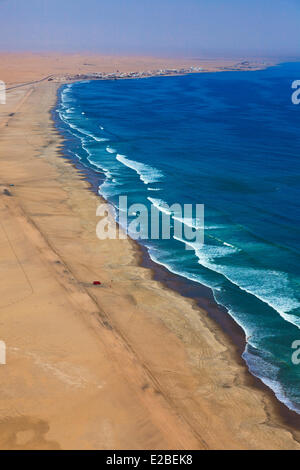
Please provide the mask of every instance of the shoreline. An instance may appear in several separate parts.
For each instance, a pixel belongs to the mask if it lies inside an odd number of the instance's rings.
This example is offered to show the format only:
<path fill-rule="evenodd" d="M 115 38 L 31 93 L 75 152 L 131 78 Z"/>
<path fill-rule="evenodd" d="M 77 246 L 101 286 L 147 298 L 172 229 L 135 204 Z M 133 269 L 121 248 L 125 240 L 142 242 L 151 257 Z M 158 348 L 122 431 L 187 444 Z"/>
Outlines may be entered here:
<path fill-rule="evenodd" d="M 137 264 L 150 270 L 152 279 L 160 283 L 162 288 L 171 290 L 195 303 L 195 308 L 199 310 L 199 315 L 204 311 L 222 330 L 232 344 L 234 350 L 235 360 L 244 367 L 248 376 L 248 385 L 264 392 L 273 401 L 278 413 L 287 424 L 300 430 L 300 416 L 295 410 L 291 409 L 277 398 L 274 391 L 263 383 L 261 379 L 251 374 L 242 356 L 247 343 L 245 333 L 241 326 L 236 322 L 225 307 L 217 303 L 215 299 L 211 288 L 169 271 L 166 267 L 152 260 L 147 249 L 142 243 L 132 239 L 128 234 L 127 239 L 132 246 L 136 254 L 136 260 Z M 90 186 L 90 190 L 101 200 L 110 204 L 99 192 L 99 182 L 97 174 L 105 180 L 105 174 L 84 165 L 75 157 L 66 155 L 65 150 L 67 146 L 67 140 L 59 126 L 59 118 L 56 119 L 56 111 L 60 98 L 59 94 L 62 87 L 68 84 L 67 82 L 60 86 L 57 91 L 57 101 L 51 111 L 51 115 L 55 128 L 61 136 L 63 140 L 63 148 L 60 156 L 64 159 L 71 163 L 74 168 L 82 174 L 84 178 Z"/>
<path fill-rule="evenodd" d="M 262 70 L 279 64 L 274 62 L 264 63 L 252 63 L 247 61 L 245 62 L 239 62 L 230 66 L 220 66 L 213 70 L 195 66 L 171 69 L 149 70 L 140 71 L 120 72 L 102 73 L 84 74 L 57 76 L 45 77 L 50 81 L 58 82 L 62 81 L 65 83 L 75 83 L 81 81 L 106 80 L 116 80 L 141 79 L 159 77 L 163 77 L 180 76 L 198 73 L 235 72 L 254 71 Z"/>
<path fill-rule="evenodd" d="M 67 81 L 79 81 L 75 77 L 85 76 L 92 80 L 96 77 L 113 75 L 128 76 L 136 74 L 144 78 L 158 73 L 163 75 L 167 71 L 169 77 L 174 71 L 187 70 L 193 69 L 193 73 L 199 73 L 195 69 L 201 69 L 200 73 L 230 71 L 246 71 L 263 69 L 281 63 L 283 59 L 255 57 L 248 58 L 240 57 L 217 59 L 211 59 L 203 57 L 191 58 L 160 58 L 148 56 L 131 56 L 127 57 L 109 56 L 103 56 L 95 54 L 83 54 L 43 53 L 38 54 L 24 53 L 0 53 L 1 62 L 0 67 L 0 77 L 6 84 L 15 88 L 48 79 L 57 83 L 63 83 Z"/>
<path fill-rule="evenodd" d="M 0 173 L 1 177 L 0 210 L 2 216 L 0 230 L 0 252 L 2 263 L 0 290 L 1 339 L 6 341 L 8 349 L 8 364 L 0 368 L 0 379 L 6 386 L 1 392 L 0 429 L 0 449 L 300 449 L 300 428 L 288 425 L 278 412 L 278 405 L 271 395 L 249 384 L 251 376 L 237 354 L 236 348 L 219 326 L 204 310 L 195 307 L 195 301 L 167 288 L 152 278 L 153 272 L 139 264 L 135 243 L 127 240 L 101 241 L 95 238 L 96 213 L 99 197 L 90 190 L 90 184 L 69 159 L 63 156 L 63 137 L 56 129 L 51 113 L 57 98 L 58 83 L 44 82 L 12 91 L 4 115 L 0 135 Z M 92 285 L 95 279 L 101 280 L 102 286 L 97 288 Z"/>

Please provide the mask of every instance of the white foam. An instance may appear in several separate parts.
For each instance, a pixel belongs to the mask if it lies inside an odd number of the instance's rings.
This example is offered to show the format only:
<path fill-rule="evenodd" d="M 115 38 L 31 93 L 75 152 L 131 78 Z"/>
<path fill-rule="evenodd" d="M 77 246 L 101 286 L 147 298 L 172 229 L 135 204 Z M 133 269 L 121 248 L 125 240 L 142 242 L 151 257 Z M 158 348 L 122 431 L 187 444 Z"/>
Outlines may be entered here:
<path fill-rule="evenodd" d="M 66 104 L 71 103 L 74 101 L 70 99 L 68 99 L 68 96 L 71 90 L 71 85 L 67 85 L 62 92 L 61 96 L 62 98 L 62 105 L 66 112 L 67 116 L 60 113 L 60 116 L 63 121 L 73 129 L 80 133 L 81 134 L 89 137 L 98 142 L 104 142 L 110 140 L 102 137 L 99 137 L 96 135 L 80 127 L 69 121 L 68 116 L 70 114 L 74 114 L 74 107 L 68 105 Z M 81 114 L 85 114 L 83 111 Z"/>
<path fill-rule="evenodd" d="M 171 272 L 178 275 L 195 282 L 200 283 L 203 285 L 212 289 L 216 289 L 216 286 L 212 286 L 211 284 L 208 284 L 204 278 L 200 277 L 200 275 L 196 275 L 192 273 L 183 271 L 175 268 L 176 267 L 172 266 L 168 263 L 162 261 L 159 257 L 155 255 L 155 252 L 160 253 L 160 249 L 156 248 L 152 246 L 148 246 L 146 245 L 147 248 L 151 259 L 158 264 L 165 267 L 166 268 Z"/>
<path fill-rule="evenodd" d="M 161 199 L 160 199 L 149 197 L 146 198 L 160 211 L 168 215 L 172 216 L 173 219 L 189 227 L 197 230 L 204 229 L 203 223 L 199 219 L 195 218 L 182 217 L 178 215 L 172 210 L 172 206 L 170 207 L 166 202 Z"/>
<path fill-rule="evenodd" d="M 99 137 L 97 136 L 92 133 L 85 130 L 75 125 L 68 122 L 69 125 L 76 130 L 82 134 L 89 137 L 98 142 L 104 142 L 110 140 L 105 138 Z"/>
<path fill-rule="evenodd" d="M 226 225 L 222 225 L 218 224 L 220 225 L 205 225 L 205 229 L 208 230 L 217 230 L 225 228 L 227 228 L 227 226 Z"/>
<path fill-rule="evenodd" d="M 106 138 L 99 137 L 77 126 L 73 123 L 71 123 L 67 117 L 63 113 L 59 112 L 59 114 L 62 120 L 66 124 L 72 129 L 76 130 L 77 132 L 94 140 L 98 142 L 105 142 L 110 140 Z M 79 137 L 81 136 L 76 136 Z"/>
<path fill-rule="evenodd" d="M 106 149 L 107 152 L 112 154 L 116 153 L 116 150 L 113 148 L 109 146 L 107 146 Z"/>
<path fill-rule="evenodd" d="M 75 153 L 75 156 L 80 160 L 82 160 L 81 156 L 79 154 Z"/>
<path fill-rule="evenodd" d="M 254 376 L 258 378 L 269 388 L 274 392 L 278 400 L 286 405 L 290 409 L 300 414 L 300 406 L 293 402 L 287 397 L 284 389 L 281 383 L 275 379 L 270 378 L 270 376 L 277 377 L 279 372 L 279 368 L 274 365 L 267 362 L 259 356 L 250 352 L 247 344 L 245 351 L 242 356 L 246 362 L 248 366 L 250 371 Z"/>
<path fill-rule="evenodd" d="M 146 184 L 155 183 L 163 178 L 163 174 L 157 169 L 148 165 L 129 159 L 124 155 L 117 154 L 116 159 L 121 163 L 135 171 L 139 176 L 141 180 Z"/>
<path fill-rule="evenodd" d="M 228 265 L 225 261 L 222 264 L 221 259 L 239 253 L 239 249 L 223 242 L 223 246 L 213 246 L 205 244 L 199 249 L 195 246 L 195 252 L 201 265 L 222 275 L 233 284 L 237 286 L 242 290 L 254 296 L 271 307 L 276 311 L 287 321 L 300 328 L 300 318 L 288 312 L 300 307 L 300 302 L 294 296 L 293 288 L 291 288 L 287 274 L 283 272 L 271 270 L 254 268 L 247 266 Z"/>
<path fill-rule="evenodd" d="M 203 244 L 196 244 L 196 243 L 185 240 L 175 235 L 173 235 L 173 238 L 178 241 L 184 244 L 189 246 L 193 249 L 195 250 L 199 249 L 202 245 Z"/>
<path fill-rule="evenodd" d="M 274 309 L 282 318 L 300 328 L 300 318 L 292 313 L 288 313 L 300 307 L 300 302 L 295 298 L 293 290 L 290 285 L 287 274 L 283 272 L 264 269 L 260 269 L 244 266 L 228 265 L 224 258 L 231 257 L 239 253 L 242 250 L 224 241 L 222 246 L 192 243 L 174 236 L 176 240 L 186 244 L 194 249 L 195 253 L 198 258 L 198 263 L 210 270 L 218 273 L 225 277 L 230 282 L 249 294 L 254 296 Z M 162 206 L 157 204 L 161 211 Z M 222 257 L 224 260 L 222 264 Z"/>
<path fill-rule="evenodd" d="M 203 220 L 202 222 L 198 219 L 194 218 L 190 218 L 184 217 L 185 218 L 174 216 L 173 218 L 178 221 L 187 226 L 194 229 L 205 229 L 205 226 L 203 226 Z"/>
<path fill-rule="evenodd" d="M 147 198 L 153 205 L 157 209 L 161 212 L 167 214 L 167 215 L 171 215 L 172 214 L 172 210 L 171 212 L 167 203 L 161 199 L 151 198 L 152 197 L 147 197 Z"/>

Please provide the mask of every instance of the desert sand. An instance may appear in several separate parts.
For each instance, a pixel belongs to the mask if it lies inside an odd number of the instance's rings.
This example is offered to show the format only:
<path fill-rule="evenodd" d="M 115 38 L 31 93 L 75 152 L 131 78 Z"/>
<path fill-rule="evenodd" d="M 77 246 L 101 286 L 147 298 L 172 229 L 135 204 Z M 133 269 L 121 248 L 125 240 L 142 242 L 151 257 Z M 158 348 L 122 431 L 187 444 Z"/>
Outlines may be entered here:
<path fill-rule="evenodd" d="M 152 70 L 198 66 L 205 68 L 208 71 L 220 71 L 226 68 L 234 68 L 244 60 L 243 58 L 221 59 L 202 59 L 198 58 L 192 59 L 175 59 L 148 57 L 136 57 L 134 56 L 124 57 L 74 54 L 50 53 L 36 54 L 38 53 L 0 53 L 0 80 L 3 80 L 7 86 L 39 80 L 52 75 L 58 78 L 63 77 L 69 74 L 86 74 L 98 72 L 109 73 L 118 71 L 125 72 Z M 259 58 L 252 58 L 249 64 L 249 68 L 256 69 L 262 68 L 273 63 L 272 61 Z"/>
<path fill-rule="evenodd" d="M 7 96 L 7 104 L 0 106 L 0 338 L 7 345 L 7 363 L 0 366 L 0 449 L 300 449 L 300 426 L 296 419 L 293 425 L 286 422 L 275 399 L 264 390 L 257 387 L 236 352 L 236 348 L 215 322 L 191 300 L 183 297 L 154 280 L 151 270 L 139 266 L 139 251 L 131 240 L 99 240 L 96 236 L 96 208 L 101 201 L 78 171 L 61 156 L 62 139 L 55 130 L 50 111 L 55 104 L 59 84 L 46 81 L 10 90 Z M 36 80 L 55 72 L 52 61 L 36 56 L 28 62 L 23 58 L 6 68 L 1 58 L 0 78 L 12 84 Z M 124 61 L 117 64 L 118 68 L 133 66 Z M 93 280 L 101 280 L 102 286 L 93 286 Z M 67 63 L 67 73 L 76 71 Z M 63 61 L 59 66 L 63 72 Z"/>

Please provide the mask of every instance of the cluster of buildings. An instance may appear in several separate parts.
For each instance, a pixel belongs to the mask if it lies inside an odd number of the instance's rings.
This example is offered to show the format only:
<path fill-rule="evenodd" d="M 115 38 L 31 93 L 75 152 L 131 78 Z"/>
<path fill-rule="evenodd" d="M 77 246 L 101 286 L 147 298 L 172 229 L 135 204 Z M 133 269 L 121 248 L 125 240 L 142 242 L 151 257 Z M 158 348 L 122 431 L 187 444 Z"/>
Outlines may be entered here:
<path fill-rule="evenodd" d="M 90 73 L 71 75 L 68 74 L 63 77 L 55 77 L 55 81 L 61 81 L 88 80 L 95 79 L 112 80 L 134 78 L 143 78 L 157 76 L 175 75 L 179 75 L 191 73 L 203 72 L 205 70 L 201 67 L 188 67 L 190 68 L 170 69 L 165 69 L 155 70 L 136 72 L 121 72 L 117 71 L 113 73 Z"/>

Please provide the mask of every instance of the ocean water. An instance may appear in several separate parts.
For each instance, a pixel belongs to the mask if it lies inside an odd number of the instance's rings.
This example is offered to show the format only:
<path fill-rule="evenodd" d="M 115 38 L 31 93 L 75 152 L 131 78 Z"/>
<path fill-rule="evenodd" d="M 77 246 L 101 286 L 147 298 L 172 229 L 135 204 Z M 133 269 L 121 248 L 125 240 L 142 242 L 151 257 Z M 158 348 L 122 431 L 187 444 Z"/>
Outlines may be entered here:
<path fill-rule="evenodd" d="M 300 414 L 300 366 L 292 362 L 292 343 L 300 338 L 300 253 L 299 249 L 300 229 L 300 107 L 291 103 L 291 82 L 300 78 L 300 63 L 290 63 L 254 72 L 232 72 L 199 74 L 131 80 L 79 82 L 61 87 L 56 111 L 57 125 L 66 138 L 66 151 L 99 175 L 99 192 L 118 210 L 118 199 L 120 195 L 128 197 L 128 204 L 142 203 L 159 212 L 164 210 L 164 203 L 205 204 L 204 244 L 194 244 L 186 251 L 186 244 L 180 239 L 141 241 L 147 248 L 152 259 L 177 274 L 210 287 L 217 302 L 226 307 L 229 313 L 246 333 L 247 343 L 243 356 L 251 373 L 259 378 L 274 391 L 278 399 Z M 196 217 L 185 223 L 201 230 Z"/>

